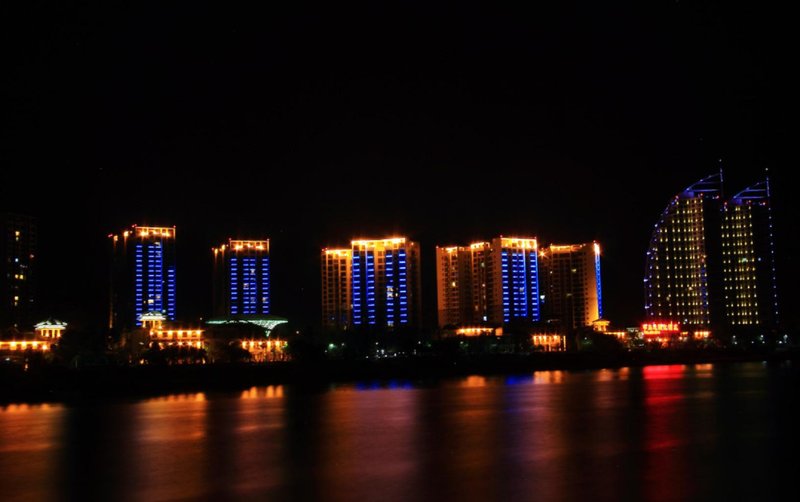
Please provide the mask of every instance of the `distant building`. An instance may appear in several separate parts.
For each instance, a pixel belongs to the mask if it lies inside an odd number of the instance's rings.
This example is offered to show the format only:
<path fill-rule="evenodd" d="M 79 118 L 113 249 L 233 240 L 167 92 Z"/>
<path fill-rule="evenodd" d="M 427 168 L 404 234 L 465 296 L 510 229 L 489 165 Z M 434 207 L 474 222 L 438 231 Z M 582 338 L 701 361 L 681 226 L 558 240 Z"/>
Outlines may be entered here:
<path fill-rule="evenodd" d="M 722 250 L 723 288 L 726 324 L 738 330 L 777 326 L 779 319 L 779 314 L 776 277 L 773 226 L 770 204 L 770 188 L 768 179 L 741 191 L 723 205 L 722 232 Z"/>
<path fill-rule="evenodd" d="M 543 318 L 549 320 L 557 320 L 564 329 L 573 329 L 588 326 L 602 317 L 602 288 L 600 264 L 600 247 L 597 242 L 569 245 L 554 245 L 541 249 L 539 254 L 541 277 L 541 293 Z"/>
<path fill-rule="evenodd" d="M 485 324 L 499 325 L 515 322 L 531 323 L 540 320 L 539 271 L 536 239 L 498 237 L 489 242 L 475 242 L 468 246 L 437 247 L 437 293 L 439 326 Z"/>
<path fill-rule="evenodd" d="M 725 202 L 722 197 L 722 172 L 707 177 L 688 187 L 672 199 L 656 225 L 648 248 L 645 275 L 645 312 L 650 322 L 674 322 L 693 330 L 712 327 L 714 332 L 756 334 L 774 329 L 778 323 L 778 308 L 773 231 L 770 203 L 769 179 L 754 185 Z"/>
<path fill-rule="evenodd" d="M 491 258 L 492 298 L 490 321 L 508 323 L 515 321 L 520 322 L 534 322 L 540 320 L 540 303 L 537 240 L 533 238 L 513 238 L 499 237 L 492 240 Z"/>
<path fill-rule="evenodd" d="M 53 319 L 48 319 L 38 323 L 34 327 L 35 336 L 42 339 L 48 339 L 57 340 L 61 338 L 67 326 L 67 323 Z"/>
<path fill-rule="evenodd" d="M 270 253 L 269 240 L 232 240 L 213 249 L 214 261 L 213 299 L 215 316 L 260 315 L 270 315 Z"/>
<path fill-rule="evenodd" d="M 322 292 L 322 304 L 323 326 L 339 330 L 345 330 L 349 328 L 351 323 L 351 295 L 352 249 L 323 249 L 321 258 L 322 278 L 321 288 Z"/>
<path fill-rule="evenodd" d="M 29 333 L 25 334 L 21 334 L 16 338 L 9 340 L 0 340 L 0 353 L 4 356 L 23 356 L 30 352 L 39 352 L 43 353 L 49 351 L 56 346 L 61 338 L 63 333 L 67 326 L 67 323 L 51 319 L 36 324 L 33 335 Z"/>
<path fill-rule="evenodd" d="M 324 249 L 322 253 L 323 326 L 344 329 L 350 326 L 357 327 L 367 327 L 371 326 L 391 328 L 419 326 L 421 310 L 420 257 L 418 244 L 403 237 L 395 237 L 384 239 L 359 239 L 351 241 L 348 257 L 347 249 Z"/>
<path fill-rule="evenodd" d="M 230 345 L 236 344 L 250 353 L 252 362 L 268 362 L 289 360 L 286 338 L 282 338 L 279 332 L 283 331 L 285 337 L 288 319 L 273 315 L 242 315 L 214 318 L 207 320 L 209 342 Z"/>
<path fill-rule="evenodd" d="M 167 321 L 174 321 L 176 317 L 176 278 L 175 227 L 151 227 L 134 225 L 120 233 L 109 235 L 112 248 L 112 266 L 110 292 L 109 327 L 123 329 L 142 326 L 141 316 L 146 313 L 162 313 Z"/>
<path fill-rule="evenodd" d="M 489 273 L 491 242 L 476 242 L 466 246 L 436 247 L 436 256 L 438 320 L 440 326 L 455 325 L 471 325 L 489 322 Z"/>
<path fill-rule="evenodd" d="M 143 329 L 147 330 L 151 343 L 157 344 L 159 348 L 174 347 L 180 347 L 200 349 L 205 348 L 207 344 L 207 340 L 203 329 L 189 328 L 167 323 L 164 315 L 157 312 L 148 312 L 140 316 L 141 325 Z"/>
<path fill-rule="evenodd" d="M 714 174 L 699 181 L 675 196 L 664 211 L 654 229 L 648 250 L 645 277 L 645 309 L 647 318 L 672 321 L 689 326 L 707 326 L 712 323 L 711 312 L 722 314 L 721 309 L 713 308 L 711 303 L 722 299 L 718 294 L 721 281 L 720 202 L 721 174 Z"/>
<path fill-rule="evenodd" d="M 37 243 L 37 228 L 36 219 L 30 216 L 7 213 L 0 213 L 0 328 L 11 327 L 21 330 L 27 330 L 31 328 L 35 311 L 36 281 L 36 268 L 35 263 Z"/>

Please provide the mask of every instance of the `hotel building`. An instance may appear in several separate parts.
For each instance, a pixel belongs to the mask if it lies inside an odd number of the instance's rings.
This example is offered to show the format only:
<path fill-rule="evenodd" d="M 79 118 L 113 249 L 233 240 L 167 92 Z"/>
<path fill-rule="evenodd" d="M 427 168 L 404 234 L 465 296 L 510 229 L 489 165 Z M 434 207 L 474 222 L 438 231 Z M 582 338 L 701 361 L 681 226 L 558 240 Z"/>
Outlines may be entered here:
<path fill-rule="evenodd" d="M 214 313 L 215 317 L 265 315 L 270 314 L 270 263 L 269 240 L 231 240 L 213 249 L 214 263 L 213 297 Z"/>
<path fill-rule="evenodd" d="M 726 201 L 722 199 L 722 171 L 702 179 L 675 196 L 664 211 L 655 227 L 647 253 L 645 276 L 645 312 L 650 321 L 674 321 L 690 329 L 711 327 L 713 331 L 722 331 L 729 334 L 744 333 L 756 334 L 775 327 L 778 322 L 778 308 L 773 231 L 768 180 L 756 184 Z"/>
<path fill-rule="evenodd" d="M 489 322 L 489 286 L 488 267 L 490 256 L 491 242 L 476 242 L 466 246 L 436 247 L 436 257 L 438 318 L 440 326 L 455 325 L 475 325 Z"/>
<path fill-rule="evenodd" d="M 390 328 L 419 326 L 421 305 L 420 282 L 420 257 L 419 244 L 402 237 L 383 239 L 361 239 L 353 240 L 349 249 L 322 249 L 322 303 L 323 325 L 330 328 L 346 329 L 350 327 L 383 327 Z"/>
<path fill-rule="evenodd" d="M 602 288 L 600 264 L 600 247 L 597 242 L 570 245 L 551 245 L 540 250 L 539 256 L 541 275 L 541 292 L 543 320 L 558 320 L 563 329 L 572 329 L 588 326 L 603 316 L 602 307 Z"/>
<path fill-rule="evenodd" d="M 345 330 L 349 328 L 351 323 L 351 273 L 352 249 L 323 249 L 321 258 L 322 276 L 322 300 L 323 326 L 339 330 Z"/>
<path fill-rule="evenodd" d="M 166 320 L 174 321 L 176 314 L 176 278 L 175 227 L 153 227 L 135 225 L 118 234 L 109 234 L 112 248 L 112 272 L 110 290 L 109 328 L 123 328 L 142 327 L 142 315 L 147 314 L 162 314 Z"/>
<path fill-rule="evenodd" d="M 723 205 L 722 234 L 723 290 L 725 309 L 725 322 L 737 331 L 749 328 L 756 331 L 763 326 L 777 326 L 779 319 L 773 226 L 770 204 L 770 188 L 768 179 L 750 187 L 731 198 Z"/>
<path fill-rule="evenodd" d="M 540 317 L 539 278 L 537 244 L 536 238 L 515 238 L 499 237 L 487 242 L 476 242 L 466 246 L 437 247 L 436 265 L 439 325 L 470 325 L 486 323 L 496 325 L 518 322 L 536 322 Z"/>

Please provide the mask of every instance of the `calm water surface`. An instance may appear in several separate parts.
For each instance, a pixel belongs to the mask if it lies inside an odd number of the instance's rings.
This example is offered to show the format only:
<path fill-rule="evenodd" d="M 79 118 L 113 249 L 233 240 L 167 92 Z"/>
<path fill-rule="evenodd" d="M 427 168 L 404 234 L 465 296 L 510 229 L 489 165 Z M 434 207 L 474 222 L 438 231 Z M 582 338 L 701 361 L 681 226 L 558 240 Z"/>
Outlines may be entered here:
<path fill-rule="evenodd" d="M 320 392 L 284 386 L 257 387 L 237 394 L 196 394 L 87 405 L 8 405 L 0 407 L 0 499 L 5 500 L 309 500 L 636 500 L 748 500 L 777 498 L 797 477 L 800 371 L 797 367 L 750 363 L 734 365 L 653 366 L 644 368 L 577 372 L 546 371 L 514 377 L 487 378 L 475 376 L 422 387 L 402 382 L 337 386 Z"/>

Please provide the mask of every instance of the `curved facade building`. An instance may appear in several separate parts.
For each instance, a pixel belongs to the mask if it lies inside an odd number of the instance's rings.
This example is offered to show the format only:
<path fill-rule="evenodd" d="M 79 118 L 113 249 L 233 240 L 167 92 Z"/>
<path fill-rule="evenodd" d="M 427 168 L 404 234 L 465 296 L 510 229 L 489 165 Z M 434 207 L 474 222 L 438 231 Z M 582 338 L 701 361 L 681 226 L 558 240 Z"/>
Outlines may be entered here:
<path fill-rule="evenodd" d="M 775 326 L 778 322 L 778 301 L 776 279 L 774 239 L 770 200 L 770 188 L 768 179 L 743 190 L 725 203 L 723 209 L 722 232 L 722 255 L 724 283 L 723 287 L 725 316 L 727 324 L 736 328 L 758 328 L 762 326 Z"/>
<path fill-rule="evenodd" d="M 777 323 L 777 295 L 775 283 L 774 251 L 772 225 L 769 203 L 768 181 L 756 184 L 727 201 L 722 198 L 722 171 L 706 177 L 691 185 L 674 197 L 665 209 L 654 229 L 647 252 L 644 283 L 646 316 L 651 320 L 670 320 L 690 328 L 711 328 L 718 332 L 735 333 L 747 328 L 774 327 Z"/>

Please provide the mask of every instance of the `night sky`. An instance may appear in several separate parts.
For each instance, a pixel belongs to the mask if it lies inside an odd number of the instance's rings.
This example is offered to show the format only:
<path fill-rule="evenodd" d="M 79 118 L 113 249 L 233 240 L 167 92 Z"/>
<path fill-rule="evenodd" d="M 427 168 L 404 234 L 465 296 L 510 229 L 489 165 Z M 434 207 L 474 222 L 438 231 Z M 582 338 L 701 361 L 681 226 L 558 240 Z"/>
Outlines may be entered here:
<path fill-rule="evenodd" d="M 404 234 L 422 242 L 426 313 L 431 321 L 435 310 L 434 246 L 514 234 L 539 236 L 540 243 L 602 242 L 605 315 L 617 324 L 635 324 L 642 316 L 644 255 L 654 223 L 672 195 L 723 165 L 729 195 L 760 179 L 768 166 L 774 182 L 783 283 L 800 281 L 793 259 L 800 249 L 790 238 L 798 211 L 789 207 L 788 119 L 793 98 L 791 16 L 758 2 L 736 5 L 726 2 L 597 2 L 519 9 L 460 2 L 406 1 L 257 10 L 191 2 L 161 2 L 158 7 L 21 3 L 21 11 L 3 11 L 3 130 L 0 209 L 40 216 L 40 305 L 42 313 L 89 326 L 102 323 L 106 285 L 106 235 L 130 224 L 178 225 L 178 316 L 190 322 L 210 312 L 211 247 L 230 237 L 272 239 L 274 312 L 304 325 L 319 322 L 319 248 L 347 244 L 352 237 Z M 796 293 L 783 286 L 783 310 L 796 322 Z"/>

